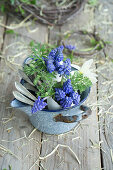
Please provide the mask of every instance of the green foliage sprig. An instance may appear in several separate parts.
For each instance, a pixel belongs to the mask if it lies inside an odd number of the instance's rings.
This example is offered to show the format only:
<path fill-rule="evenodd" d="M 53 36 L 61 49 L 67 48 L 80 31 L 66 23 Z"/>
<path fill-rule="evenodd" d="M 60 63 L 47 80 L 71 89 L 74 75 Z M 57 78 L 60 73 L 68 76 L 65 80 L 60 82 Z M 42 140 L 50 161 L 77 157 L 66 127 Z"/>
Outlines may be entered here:
<path fill-rule="evenodd" d="M 54 95 L 54 88 L 56 81 L 53 81 L 53 78 L 55 78 L 56 74 L 55 72 L 50 73 L 48 72 L 46 67 L 45 62 L 43 59 L 43 58 L 47 58 L 48 55 L 51 50 L 51 47 L 47 48 L 47 45 L 42 45 L 39 43 L 35 44 L 32 44 L 31 47 L 32 55 L 28 56 L 32 59 L 31 60 L 30 64 L 25 65 L 24 67 L 24 71 L 33 81 L 33 82 L 37 89 L 37 91 L 36 95 L 39 96 L 43 97 L 50 96 Z"/>
<path fill-rule="evenodd" d="M 90 87 L 92 84 L 92 83 L 89 78 L 84 76 L 83 74 L 78 71 L 75 71 L 74 75 L 67 76 L 67 78 L 62 76 L 62 79 L 60 83 L 59 83 L 54 80 L 56 76 L 56 72 L 49 73 L 47 70 L 47 67 L 45 63 L 44 59 L 46 59 L 52 49 L 56 47 L 54 45 L 54 47 L 50 45 L 44 44 L 43 45 L 39 43 L 36 44 L 33 42 L 30 43 L 31 49 L 31 55 L 29 56 L 31 59 L 30 63 L 25 65 L 24 67 L 24 71 L 32 81 L 35 86 L 36 86 L 37 90 L 36 95 L 37 97 L 40 96 L 43 98 L 49 96 L 53 96 L 54 99 L 55 93 L 55 88 L 62 88 L 65 81 L 70 78 L 72 86 L 75 92 L 77 92 L 79 89 L 80 93 L 81 93 L 86 90 L 86 88 Z M 66 55 L 65 57 L 67 57 Z M 72 55 L 73 57 L 73 54 Z M 68 57 L 69 59 L 69 56 Z M 64 59 L 65 61 L 65 58 Z"/>
<path fill-rule="evenodd" d="M 93 6 L 97 6 L 98 2 L 98 0 L 89 0 L 88 3 L 89 5 Z"/>
<path fill-rule="evenodd" d="M 0 10 L 1 12 L 5 12 L 10 10 L 10 6 L 16 5 L 15 4 L 17 1 L 18 3 L 19 1 L 20 5 L 17 6 L 19 7 L 15 8 L 15 12 L 20 12 L 23 16 L 25 13 L 24 9 L 22 9 L 21 4 L 24 4 L 23 3 L 27 5 L 27 4 L 31 5 L 30 4 L 32 5 L 36 5 L 36 0 L 4 0 L 0 2 Z"/>
<path fill-rule="evenodd" d="M 80 93 L 81 93 L 87 89 L 85 88 L 91 87 L 92 83 L 89 79 L 89 78 L 84 76 L 83 74 L 78 71 L 76 71 L 75 70 L 74 75 L 70 76 L 72 86 L 74 90 L 74 91 L 78 91 L 79 89 Z"/>

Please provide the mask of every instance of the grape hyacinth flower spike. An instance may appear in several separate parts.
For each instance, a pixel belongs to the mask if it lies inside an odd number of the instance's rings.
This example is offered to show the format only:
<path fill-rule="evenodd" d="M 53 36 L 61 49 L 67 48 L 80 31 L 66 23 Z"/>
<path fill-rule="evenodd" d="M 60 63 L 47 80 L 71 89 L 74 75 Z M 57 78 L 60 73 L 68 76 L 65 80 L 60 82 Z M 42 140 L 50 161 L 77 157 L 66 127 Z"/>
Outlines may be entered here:
<path fill-rule="evenodd" d="M 65 45 L 65 48 L 71 51 L 76 49 L 76 47 L 72 45 Z"/>
<path fill-rule="evenodd" d="M 37 100 L 35 100 L 35 101 L 31 111 L 32 111 L 33 114 L 39 110 L 43 110 L 41 109 L 45 108 L 46 104 L 47 105 L 46 101 L 45 103 L 43 98 L 42 100 L 40 96 L 39 95 Z"/>
<path fill-rule="evenodd" d="M 71 80 L 69 78 L 67 81 L 63 83 L 63 91 L 67 94 L 68 94 L 73 91 L 72 85 L 71 84 Z"/>

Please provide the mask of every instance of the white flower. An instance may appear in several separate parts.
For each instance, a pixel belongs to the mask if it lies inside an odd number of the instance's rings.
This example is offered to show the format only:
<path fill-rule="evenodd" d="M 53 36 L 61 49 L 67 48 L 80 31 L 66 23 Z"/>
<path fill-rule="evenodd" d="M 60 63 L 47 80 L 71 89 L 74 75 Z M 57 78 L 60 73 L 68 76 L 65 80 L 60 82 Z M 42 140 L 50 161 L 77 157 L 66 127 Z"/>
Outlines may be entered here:
<path fill-rule="evenodd" d="M 90 68 L 93 62 L 93 59 L 91 59 L 87 61 L 82 65 L 82 67 L 77 66 L 73 64 L 72 63 L 72 67 L 73 67 L 79 70 L 84 76 L 89 78 L 93 84 L 97 82 L 97 78 L 96 80 L 97 75 L 92 71 L 94 70 Z"/>

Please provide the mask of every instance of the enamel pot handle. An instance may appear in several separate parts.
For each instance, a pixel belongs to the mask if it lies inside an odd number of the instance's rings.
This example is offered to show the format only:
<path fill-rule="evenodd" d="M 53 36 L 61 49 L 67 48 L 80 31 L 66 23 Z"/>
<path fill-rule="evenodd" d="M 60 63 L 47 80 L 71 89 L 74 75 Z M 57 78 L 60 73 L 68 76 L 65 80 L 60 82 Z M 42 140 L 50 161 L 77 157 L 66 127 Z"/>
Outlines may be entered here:
<path fill-rule="evenodd" d="M 54 121 L 57 122 L 72 123 L 81 121 L 81 120 L 85 119 L 90 115 L 91 115 L 92 112 L 90 108 L 84 105 L 82 105 L 79 107 L 80 113 L 78 114 L 74 113 L 76 114 L 72 116 L 64 116 L 61 114 L 59 114 L 54 117 Z M 82 111 L 84 112 L 81 112 Z"/>

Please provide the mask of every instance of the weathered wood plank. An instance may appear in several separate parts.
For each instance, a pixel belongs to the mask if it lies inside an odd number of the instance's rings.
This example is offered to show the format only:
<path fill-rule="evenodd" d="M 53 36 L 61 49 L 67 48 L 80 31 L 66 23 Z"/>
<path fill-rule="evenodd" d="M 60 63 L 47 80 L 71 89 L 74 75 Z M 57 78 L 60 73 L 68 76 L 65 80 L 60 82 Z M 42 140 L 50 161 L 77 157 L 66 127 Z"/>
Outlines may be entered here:
<path fill-rule="evenodd" d="M 113 64 L 108 57 L 108 59 L 103 58 L 105 57 L 105 54 L 101 53 L 103 54 L 100 54 L 100 60 L 99 64 L 97 64 L 97 70 L 99 71 L 98 82 L 98 100 L 99 108 L 98 106 L 99 114 L 98 112 L 99 116 L 100 136 L 100 140 L 102 141 L 101 145 L 102 151 L 101 149 L 101 154 L 102 162 L 104 170 L 112 170 L 113 168 L 113 159 L 112 155 L 113 147 L 113 119 L 112 115 L 113 109 L 113 98 L 112 96 L 113 88 L 112 84 L 113 80 Z M 98 7 L 95 11 L 95 22 L 97 30 L 100 35 L 105 41 L 109 41 L 113 42 L 113 5 L 112 1 L 108 0 L 109 1 L 103 0 L 99 0 L 100 5 Z M 113 43 L 111 43 L 111 45 L 105 50 L 106 56 L 108 56 L 111 58 L 113 58 Z M 104 60 L 105 61 L 100 61 L 102 60 Z"/>
<path fill-rule="evenodd" d="M 7 61 L 10 61 L 15 56 L 16 58 L 14 62 L 21 65 L 21 64 L 27 55 L 28 53 L 24 47 L 33 39 L 40 42 L 44 42 L 46 41 L 45 37 L 47 37 L 48 31 L 47 27 L 36 24 L 34 29 L 38 29 L 34 32 L 30 32 L 25 28 L 20 28 L 14 31 L 19 33 L 18 37 L 16 34 L 12 35 L 9 34 L 5 35 L 4 46 L 3 45 L 4 55 L 4 59 L 1 59 L 0 66 L 0 71 L 5 73 L 4 74 L 3 80 L 0 84 L 0 95 L 1 93 L 0 100 L 0 127 L 1 131 L 0 136 L 0 150 L 1 154 L 0 161 L 0 168 L 3 169 L 5 168 L 8 169 L 8 165 L 12 165 L 12 169 L 19 170 L 27 170 L 31 168 L 29 167 L 33 167 L 30 169 L 39 169 L 39 165 L 37 160 L 37 165 L 33 163 L 35 163 L 39 156 L 40 150 L 41 134 L 39 131 L 35 131 L 30 137 L 28 137 L 33 130 L 34 128 L 30 123 L 27 116 L 23 113 L 20 111 L 10 108 L 10 103 L 13 98 L 12 92 L 14 88 L 14 81 L 19 79 L 17 73 L 18 65 L 13 65 Z M 19 157 L 19 159 L 15 158 L 15 156 L 10 154 L 9 152 L 4 154 L 2 147 L 1 149 L 2 145 L 8 149 L 12 152 Z M 9 18 L 8 21 L 8 25 L 12 24 L 12 23 L 16 22 L 13 18 Z M 29 26 L 30 29 L 32 29 L 32 26 Z M 17 54 L 21 54 L 20 55 L 16 57 Z M 27 35 L 25 36 L 23 38 L 23 35 Z M 24 51 L 24 53 L 20 52 Z M 10 68 L 14 68 L 14 70 L 12 69 Z M 21 139 L 18 138 L 23 138 Z"/>
<path fill-rule="evenodd" d="M 91 142 L 89 141 L 92 141 L 98 145 L 99 144 L 98 127 L 97 123 L 96 110 L 93 110 L 92 115 L 86 120 L 82 121 L 78 128 L 67 134 L 57 136 L 53 136 L 43 135 L 42 152 L 42 156 L 44 156 L 50 153 L 57 145 L 58 144 L 66 145 L 70 147 L 75 152 L 79 159 L 81 163 L 81 165 L 79 165 L 77 161 L 70 151 L 68 149 L 61 147 L 57 150 L 59 151 L 55 153 L 49 157 L 44 161 L 40 162 L 43 164 L 44 168 L 48 170 L 51 169 L 59 170 L 64 169 L 68 170 L 73 169 L 81 169 L 79 170 L 89 169 L 87 170 L 93 169 L 97 170 L 100 169 L 100 152 L 98 148 L 91 148 L 93 147 Z M 88 102 L 87 100 L 88 105 L 91 104 L 96 101 L 96 86 L 93 86 L 92 90 L 89 97 Z"/>
<path fill-rule="evenodd" d="M 4 32 L 5 31 L 4 26 L 3 28 L 0 24 L 0 51 L 1 49 L 3 44 Z M 4 15 L 0 13 L 0 23 L 5 24 L 6 22 L 6 15 Z"/>
<path fill-rule="evenodd" d="M 66 148 L 61 147 L 52 155 L 45 160 L 41 161 L 41 163 L 44 167 L 44 168 L 48 170 L 50 169 L 59 170 L 64 170 L 62 169 L 69 170 L 73 170 L 77 169 L 82 170 L 96 170 L 100 169 L 101 165 L 100 164 L 100 149 L 98 148 L 94 148 L 94 146 L 92 146 L 92 142 L 96 143 L 98 146 L 99 142 L 98 123 L 97 111 L 97 107 L 94 108 L 96 109 L 92 108 L 92 115 L 86 120 L 82 121 L 77 129 L 76 128 L 72 131 L 67 134 L 56 136 L 50 136 L 43 134 L 42 147 L 41 157 L 42 156 L 44 156 L 48 154 L 59 144 L 67 145 L 68 146 L 75 152 L 79 159 L 81 163 L 80 166 L 77 161 L 70 151 Z M 92 29 L 92 25 L 88 23 L 92 23 L 93 15 L 93 10 L 87 9 L 84 10 L 86 11 L 78 15 L 78 17 L 74 18 L 69 22 L 62 27 L 61 30 L 62 33 L 67 31 L 74 30 Z M 86 104 L 91 105 L 97 101 L 97 91 L 96 86 L 95 84 L 92 88 L 91 92 Z M 68 43 L 75 45 L 75 44 L 79 47 L 81 47 L 79 36 L 78 36 L 77 40 L 72 37 L 70 41 Z M 53 39 L 50 31 L 51 39 L 54 40 L 55 35 L 54 35 Z M 86 48 L 85 47 L 82 43 L 82 47 Z M 79 43 L 76 42 L 79 41 Z M 89 15 L 90 12 L 90 17 Z"/>
<path fill-rule="evenodd" d="M 113 115 L 112 117 L 113 107 L 113 88 L 112 84 L 113 80 L 113 63 L 111 62 L 107 62 L 103 64 L 99 64 L 98 63 L 97 68 L 99 72 L 98 89 L 98 100 L 99 108 L 98 106 L 99 112 L 99 117 L 100 135 L 100 140 L 102 141 L 101 146 L 102 150 L 101 151 L 102 155 L 101 155 L 103 163 L 103 168 L 106 170 L 112 170 L 113 168 L 113 159 L 112 155 L 113 149 Z"/>

